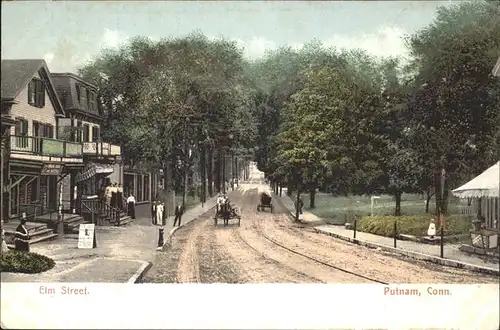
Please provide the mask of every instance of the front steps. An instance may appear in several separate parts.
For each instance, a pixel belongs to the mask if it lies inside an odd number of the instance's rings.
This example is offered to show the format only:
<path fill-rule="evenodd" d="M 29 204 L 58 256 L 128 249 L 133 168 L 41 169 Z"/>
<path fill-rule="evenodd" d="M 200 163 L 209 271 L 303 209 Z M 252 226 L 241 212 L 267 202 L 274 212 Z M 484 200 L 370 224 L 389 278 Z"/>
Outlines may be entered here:
<path fill-rule="evenodd" d="M 58 238 L 60 234 L 54 233 L 53 222 L 49 219 L 37 218 L 35 222 L 27 222 L 26 225 L 30 234 L 30 245 Z M 91 222 L 86 222 L 82 216 L 75 214 L 64 214 L 63 218 L 64 226 L 64 234 L 78 234 L 80 224 L 85 224 Z M 19 224 L 19 220 L 14 220 L 14 221 L 2 224 L 5 231 L 5 240 L 9 249 L 15 249 L 14 240 L 16 228 Z M 120 215 L 120 222 L 119 226 L 124 226 L 133 223 L 131 217 L 122 212 Z M 109 225 L 114 226 L 118 226 L 116 220 L 106 218 L 105 221 Z"/>
<path fill-rule="evenodd" d="M 120 212 L 120 219 L 119 226 L 123 226 L 128 224 L 132 222 L 133 221 L 130 216 L 126 215 L 126 213 L 122 212 Z M 118 226 L 118 224 L 116 220 L 115 219 L 107 218 L 106 219 L 110 225 Z"/>
<path fill-rule="evenodd" d="M 45 241 L 54 239 L 58 237 L 58 234 L 54 233 L 53 229 L 49 228 L 48 229 L 48 225 L 43 223 L 27 222 L 26 226 L 28 229 L 30 236 L 30 245 Z M 14 242 L 16 227 L 20 224 L 16 220 L 16 222 L 3 223 L 3 228 L 5 231 L 5 240 L 7 245 L 10 249 L 14 249 Z"/>

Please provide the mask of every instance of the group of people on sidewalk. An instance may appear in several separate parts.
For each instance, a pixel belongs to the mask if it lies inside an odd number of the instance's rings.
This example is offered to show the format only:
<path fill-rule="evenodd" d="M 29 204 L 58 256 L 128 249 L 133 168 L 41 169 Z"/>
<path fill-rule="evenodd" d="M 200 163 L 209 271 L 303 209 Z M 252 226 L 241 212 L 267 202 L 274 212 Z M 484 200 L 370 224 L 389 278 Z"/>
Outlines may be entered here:
<path fill-rule="evenodd" d="M 153 201 L 152 203 L 151 210 L 152 224 L 160 225 L 164 225 L 167 216 L 165 210 L 165 203 L 158 201 Z M 177 204 L 174 211 L 174 222 L 173 226 L 175 227 L 176 225 L 181 226 L 181 219 L 184 212 L 184 208 L 181 204 Z"/>
<path fill-rule="evenodd" d="M 117 184 L 116 182 L 112 184 L 108 180 L 104 189 L 104 200 L 106 204 L 118 209 L 123 210 L 124 208 L 124 203 L 123 188 L 121 184 Z"/>
<path fill-rule="evenodd" d="M 129 193 L 127 197 L 125 198 L 122 184 L 117 183 L 113 183 L 108 179 L 107 179 L 102 190 L 102 198 L 106 204 L 114 208 L 128 212 L 127 215 L 134 219 L 136 218 L 135 212 L 135 208 L 136 200 L 132 193 Z"/>

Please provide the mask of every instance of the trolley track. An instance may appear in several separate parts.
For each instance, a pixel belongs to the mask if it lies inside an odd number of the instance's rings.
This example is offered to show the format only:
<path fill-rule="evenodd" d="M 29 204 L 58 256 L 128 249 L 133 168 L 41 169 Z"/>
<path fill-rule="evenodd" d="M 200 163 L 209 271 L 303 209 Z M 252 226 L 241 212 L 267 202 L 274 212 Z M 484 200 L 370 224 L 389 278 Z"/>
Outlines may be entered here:
<path fill-rule="evenodd" d="M 260 234 L 263 238 L 277 246 L 294 254 L 315 262 L 324 266 L 346 273 L 350 275 L 364 279 L 368 281 L 386 285 L 390 283 L 385 282 L 354 272 L 348 270 L 331 264 L 318 259 L 300 252 L 290 248 L 282 244 L 271 238 L 265 234 L 260 230 Z"/>
<path fill-rule="evenodd" d="M 293 254 L 314 262 L 314 263 L 319 264 L 324 266 L 356 277 L 361 278 L 370 282 L 379 283 L 379 284 L 388 285 L 389 283 L 358 273 L 349 270 L 332 264 L 324 261 L 291 248 L 277 241 L 266 234 L 260 224 L 260 221 L 255 221 L 255 227 L 256 231 L 261 236 L 267 241 L 276 246 Z M 278 200 L 277 202 L 282 210 L 285 206 Z"/>
<path fill-rule="evenodd" d="M 361 278 L 369 282 L 373 282 L 381 284 L 389 284 L 374 278 L 363 275 L 326 262 L 319 259 L 303 253 L 289 247 L 279 242 L 272 238 L 264 232 L 264 228 L 260 225 L 262 220 L 258 220 L 257 212 L 253 211 L 252 215 L 257 220 L 253 221 L 253 231 L 257 233 L 266 242 L 290 253 L 301 258 L 330 269 L 333 269 L 342 273 Z M 259 189 L 254 189 L 247 191 L 246 202 L 248 204 L 258 204 L 258 194 L 255 192 Z M 304 273 L 287 266 L 284 263 L 274 259 L 264 254 L 247 242 L 245 242 L 247 247 L 262 255 L 266 258 L 278 263 L 286 267 L 291 268 L 297 273 L 300 274 Z M 318 282 L 318 279 L 309 275 L 305 274 L 307 277 L 314 280 L 314 282 Z M 272 218 L 281 213 L 277 212 L 272 214 Z M 242 238 L 240 233 L 237 233 L 243 241 L 246 241 Z M 322 280 L 319 280 L 320 283 L 328 283 Z M 279 206 L 283 206 L 280 203 Z M 276 221 L 274 218 L 272 221 Z M 284 227 L 288 229 L 288 226 Z"/>
<path fill-rule="evenodd" d="M 239 231 L 234 231 L 233 234 L 242 244 L 252 251 L 261 258 L 271 261 L 274 265 L 282 270 L 287 272 L 291 272 L 299 276 L 310 280 L 310 282 L 316 283 L 327 284 L 327 282 L 321 280 L 316 278 L 294 269 L 266 255 L 257 249 L 253 246 L 246 240 L 242 237 Z"/>

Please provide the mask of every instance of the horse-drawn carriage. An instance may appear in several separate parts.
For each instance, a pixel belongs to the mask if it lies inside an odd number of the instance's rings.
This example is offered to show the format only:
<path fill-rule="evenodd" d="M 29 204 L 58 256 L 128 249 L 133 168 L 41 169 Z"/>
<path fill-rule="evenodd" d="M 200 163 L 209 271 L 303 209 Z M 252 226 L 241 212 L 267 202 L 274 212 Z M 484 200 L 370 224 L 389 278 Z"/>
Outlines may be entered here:
<path fill-rule="evenodd" d="M 260 203 L 257 207 L 257 211 L 262 211 L 269 207 L 270 210 L 272 214 L 274 210 L 274 207 L 271 201 L 272 201 L 272 197 L 268 193 L 264 192 L 260 194 Z"/>
<path fill-rule="evenodd" d="M 240 226 L 241 218 L 241 212 L 240 212 L 233 207 L 230 203 L 228 199 L 227 198 L 224 202 L 220 203 L 217 204 L 216 209 L 216 213 L 214 217 L 214 225 L 217 226 L 218 220 L 218 219 L 222 219 L 223 221 L 224 227 L 228 225 L 230 219 L 237 219 L 238 221 L 238 226 Z"/>

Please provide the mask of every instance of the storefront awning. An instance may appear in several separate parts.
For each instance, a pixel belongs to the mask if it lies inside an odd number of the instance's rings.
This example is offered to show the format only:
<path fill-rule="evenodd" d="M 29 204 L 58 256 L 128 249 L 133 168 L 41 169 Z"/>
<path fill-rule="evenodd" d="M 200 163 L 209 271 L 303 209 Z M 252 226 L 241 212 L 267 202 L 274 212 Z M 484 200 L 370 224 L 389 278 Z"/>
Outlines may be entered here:
<path fill-rule="evenodd" d="M 90 164 L 85 170 L 77 175 L 76 180 L 78 182 L 82 181 L 87 180 L 96 175 L 101 174 L 108 175 L 114 172 L 113 167 L 109 165 L 97 164 Z"/>

